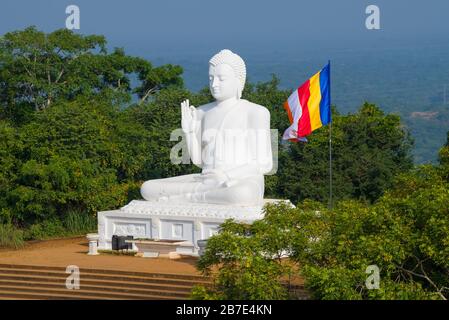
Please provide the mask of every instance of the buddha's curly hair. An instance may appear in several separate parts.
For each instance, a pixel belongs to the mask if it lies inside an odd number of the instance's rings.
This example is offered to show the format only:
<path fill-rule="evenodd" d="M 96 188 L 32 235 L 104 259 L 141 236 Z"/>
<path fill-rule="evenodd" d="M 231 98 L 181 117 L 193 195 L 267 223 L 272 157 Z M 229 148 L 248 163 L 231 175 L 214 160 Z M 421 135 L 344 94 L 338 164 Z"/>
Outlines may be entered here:
<path fill-rule="evenodd" d="M 245 63 L 241 57 L 230 50 L 224 49 L 219 52 L 212 57 L 209 62 L 211 65 L 216 66 L 220 64 L 227 64 L 232 67 L 237 77 L 240 81 L 240 94 L 243 90 L 245 85 L 246 79 L 246 67 Z"/>

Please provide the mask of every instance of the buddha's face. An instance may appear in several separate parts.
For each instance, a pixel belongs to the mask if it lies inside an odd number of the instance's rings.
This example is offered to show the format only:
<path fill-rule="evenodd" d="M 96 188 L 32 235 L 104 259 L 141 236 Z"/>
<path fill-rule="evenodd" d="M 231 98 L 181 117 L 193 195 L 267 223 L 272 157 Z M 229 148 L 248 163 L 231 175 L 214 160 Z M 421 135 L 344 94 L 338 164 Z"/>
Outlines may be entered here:
<path fill-rule="evenodd" d="M 210 64 L 209 71 L 209 80 L 210 90 L 213 97 L 218 101 L 223 101 L 233 97 L 238 97 L 238 91 L 240 82 L 236 75 L 232 67 L 227 64 L 220 64 L 216 66 Z"/>

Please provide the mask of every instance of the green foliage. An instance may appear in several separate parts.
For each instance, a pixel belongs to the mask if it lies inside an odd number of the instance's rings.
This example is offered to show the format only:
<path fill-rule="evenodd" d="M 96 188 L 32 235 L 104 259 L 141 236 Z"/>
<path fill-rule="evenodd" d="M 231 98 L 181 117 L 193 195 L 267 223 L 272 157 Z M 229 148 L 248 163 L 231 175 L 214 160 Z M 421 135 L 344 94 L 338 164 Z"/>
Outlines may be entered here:
<path fill-rule="evenodd" d="M 17 177 L 17 171 L 21 164 L 20 155 L 23 149 L 23 142 L 19 139 L 17 130 L 4 120 L 0 120 L 0 199 L 0 223 L 14 223 L 14 217 L 10 209 L 8 209 L 8 201 L 9 193 L 14 189 L 15 185 L 14 181 Z"/>
<path fill-rule="evenodd" d="M 220 298 L 220 294 L 210 290 L 204 286 L 200 285 L 195 285 L 192 289 L 190 298 L 193 300 L 219 300 Z"/>
<path fill-rule="evenodd" d="M 356 200 L 339 201 L 331 212 L 321 202 L 303 201 L 295 209 L 282 205 L 270 205 L 266 207 L 265 218 L 249 226 L 232 223 L 226 224 L 218 235 L 209 240 L 206 253 L 200 260 L 198 269 L 207 272 L 213 267 L 217 270 L 215 292 L 197 288 L 194 292 L 195 298 L 247 297 L 256 292 L 265 292 L 264 284 L 254 283 L 250 289 L 240 286 L 247 273 L 254 278 L 269 276 L 273 287 L 285 270 L 276 262 L 282 252 L 289 254 L 289 259 L 298 265 L 307 287 L 316 299 L 447 299 L 449 295 L 449 182 L 442 173 L 442 166 L 420 166 L 410 172 L 401 174 L 396 177 L 392 187 L 374 204 L 370 205 Z M 367 267 L 376 265 L 380 271 L 380 289 L 370 290 L 366 287 Z M 258 266 L 246 265 L 246 261 L 253 261 Z M 266 299 L 276 297 L 267 291 Z"/>
<path fill-rule="evenodd" d="M 256 222 L 252 225 L 242 225 L 229 220 L 222 224 L 220 234 L 208 240 L 206 252 L 199 260 L 198 267 L 204 274 L 209 275 L 214 267 L 220 266 L 214 288 L 210 290 L 198 287 L 193 292 L 193 299 L 236 299 L 240 300 L 255 299 L 282 299 L 287 297 L 287 292 L 280 282 L 281 277 L 287 275 L 290 270 L 288 265 L 283 264 L 280 257 L 282 253 L 278 251 L 279 247 L 275 237 L 264 222 Z"/>
<path fill-rule="evenodd" d="M 36 218 L 41 219 L 62 214 L 71 208 L 75 208 L 92 212 L 122 203 L 126 197 L 126 185 L 117 185 L 115 175 L 109 170 L 104 170 L 86 160 L 76 160 L 65 157 L 54 157 L 46 164 L 42 164 L 33 159 L 24 164 L 20 172 L 21 176 L 18 182 L 18 187 L 11 192 L 10 196 L 13 206 L 17 213 L 17 217 L 27 221 L 32 221 Z"/>
<path fill-rule="evenodd" d="M 97 227 L 97 221 L 96 216 L 91 214 L 86 214 L 85 212 L 73 211 L 68 212 L 62 221 L 65 229 L 70 234 L 76 235 L 80 235 L 96 231 Z"/>
<path fill-rule="evenodd" d="M 43 110 L 58 100 L 72 100 L 80 96 L 88 96 L 99 95 L 113 103 L 121 104 L 130 101 L 132 92 L 144 96 L 144 100 L 162 88 L 173 85 L 183 85 L 180 76 L 182 69 L 178 66 L 168 65 L 155 68 L 146 60 L 139 58 L 127 56 L 122 48 L 115 48 L 111 54 L 106 51 L 106 39 L 102 36 L 93 35 L 83 36 L 66 29 L 60 29 L 48 34 L 37 30 L 34 26 L 24 30 L 7 33 L 0 39 L 0 99 L 4 104 L 2 115 L 17 122 L 26 122 L 31 110 Z M 141 80 L 139 85 L 132 89 L 130 78 L 134 74 Z"/>
<path fill-rule="evenodd" d="M 384 190 L 392 186 L 394 175 L 412 168 L 412 159 L 410 155 L 411 143 L 409 135 L 404 129 L 397 115 L 386 115 L 376 106 L 365 103 L 356 114 L 342 116 L 334 112 L 332 127 L 332 134 L 333 184 L 338 187 L 334 189 L 334 200 L 354 198 L 373 202 L 381 196 Z M 295 202 L 308 198 L 324 202 L 329 202 L 329 126 L 317 130 L 311 135 L 308 143 L 288 143 L 281 152 L 278 179 L 278 186 L 279 193 Z"/>
<path fill-rule="evenodd" d="M 310 265 L 306 265 L 301 271 L 307 280 L 307 286 L 314 294 L 314 298 L 330 300 L 361 300 L 362 296 L 358 290 L 363 290 L 364 279 L 366 276 L 363 271 L 355 272 L 342 267 L 317 267 Z M 354 284 L 356 284 L 356 290 L 354 290 Z"/>
<path fill-rule="evenodd" d="M 99 210 L 118 207 L 139 196 L 139 187 L 143 180 L 153 176 L 151 166 L 158 155 L 159 143 L 163 138 L 165 145 L 170 133 L 162 127 L 160 140 L 151 138 L 151 131 L 138 122 L 131 111 L 122 111 L 123 104 L 131 102 L 131 95 L 137 93 L 142 102 L 156 100 L 152 97 L 164 90 L 182 88 L 181 67 L 173 65 L 165 65 L 154 68 L 151 63 L 143 59 L 127 56 L 123 49 L 116 48 L 109 54 L 106 49 L 106 39 L 102 36 L 84 36 L 65 29 L 58 30 L 47 34 L 31 27 L 24 30 L 7 33 L 0 40 L 0 208 L 0 222 L 25 227 L 32 225 L 30 234 L 40 238 L 53 236 L 57 233 L 69 233 L 92 228 L 93 221 L 90 217 Z M 131 85 L 131 77 L 139 80 L 133 88 Z M 57 225 L 57 221 L 64 223 L 64 231 Z M 74 215 L 70 212 L 84 212 L 84 215 Z"/>
<path fill-rule="evenodd" d="M 449 182 L 445 177 L 441 175 L 442 171 L 440 167 L 424 166 L 416 168 L 410 175 L 403 174 L 398 176 L 395 188 L 388 192 L 379 202 L 378 206 L 384 210 L 395 210 L 396 213 L 403 217 L 404 222 L 408 220 L 413 237 L 409 239 L 419 251 L 414 256 L 420 260 L 426 260 L 426 265 L 444 270 L 449 270 L 449 221 L 448 217 L 449 213 Z M 445 280 L 449 283 L 449 279 Z"/>
<path fill-rule="evenodd" d="M 97 161 L 106 160 L 110 165 L 114 160 L 111 159 L 112 147 L 109 141 L 110 133 L 112 126 L 112 119 L 106 106 L 93 101 L 91 102 L 81 100 L 68 103 L 60 103 L 36 114 L 32 122 L 23 127 L 21 131 L 21 138 L 26 145 L 24 157 L 33 159 L 44 162 L 48 162 L 51 157 L 58 155 L 62 155 L 78 159 L 91 159 Z"/>
<path fill-rule="evenodd" d="M 192 165 L 180 164 L 171 164 L 170 155 L 172 147 L 180 141 L 182 137 L 176 134 L 171 142 L 171 135 L 177 128 L 179 133 L 181 116 L 180 111 L 180 104 L 184 99 L 189 99 L 192 105 L 198 106 L 210 102 L 210 93 L 201 92 L 197 94 L 193 94 L 185 89 L 172 86 L 155 94 L 151 102 L 144 104 L 130 106 L 125 112 L 132 123 L 137 123 L 144 127 L 148 132 L 149 148 L 148 157 L 143 165 L 144 167 L 139 178 L 146 179 L 162 178 L 198 172 L 198 168 Z"/>
<path fill-rule="evenodd" d="M 440 163 L 446 171 L 447 173 L 446 177 L 449 179 L 449 131 L 447 134 L 447 141 L 445 145 L 440 150 L 439 155 L 439 159 Z"/>
<path fill-rule="evenodd" d="M 17 249 L 23 247 L 24 243 L 24 236 L 23 231 L 16 228 L 11 224 L 7 223 L 9 224 L 0 224 L 0 248 L 12 248 Z"/>
<path fill-rule="evenodd" d="M 26 231 L 24 236 L 25 240 L 43 240 L 62 237 L 68 235 L 60 219 L 52 218 L 39 223 L 34 224 L 30 226 Z"/>
<path fill-rule="evenodd" d="M 48 217 L 62 216 L 71 209 L 93 213 L 100 210 L 123 205 L 128 198 L 127 190 L 134 186 L 133 178 L 140 174 L 147 157 L 149 141 L 147 133 L 144 128 L 131 122 L 117 110 L 111 109 L 101 103 L 91 100 L 89 104 L 83 99 L 65 103 L 57 103 L 35 115 L 34 120 L 22 128 L 19 139 L 23 144 L 23 150 L 20 155 L 22 164 L 17 171 L 17 176 L 14 180 L 15 186 L 8 194 L 9 207 L 14 210 L 19 221 L 30 222 Z"/>
<path fill-rule="evenodd" d="M 165 88 L 171 87 L 176 88 L 182 88 L 183 84 L 182 78 L 180 77 L 184 70 L 179 66 L 170 65 L 166 65 L 155 68 L 151 68 L 151 65 L 147 64 L 140 68 L 139 78 L 142 82 L 142 85 L 133 91 L 138 94 L 141 103 L 145 102 L 152 94 Z"/>
<path fill-rule="evenodd" d="M 331 213 L 322 207 L 319 217 L 321 225 L 310 237 L 319 241 L 299 245 L 292 256 L 302 267 L 302 272 L 309 288 L 313 290 L 316 298 L 323 299 L 429 299 L 448 297 L 449 271 L 448 256 L 449 232 L 448 206 L 449 200 L 449 184 L 443 180 L 438 167 L 426 166 L 398 176 L 393 187 L 372 206 L 352 201 L 341 201 Z M 366 278 L 365 269 L 370 265 L 377 265 L 380 270 L 380 290 L 367 290 L 364 284 Z M 310 228 L 318 222 L 311 219 L 302 228 Z M 301 206 L 299 210 L 310 210 Z"/>
<path fill-rule="evenodd" d="M 306 266 L 302 271 L 307 280 L 308 288 L 314 293 L 314 297 L 319 299 L 334 300 L 360 300 L 364 299 L 381 300 L 416 300 L 437 299 L 437 296 L 424 290 L 419 282 L 397 282 L 390 279 L 381 278 L 381 288 L 369 291 L 365 289 L 365 281 L 367 274 L 362 270 L 351 270 L 341 267 L 322 267 Z"/>
<path fill-rule="evenodd" d="M 65 214 L 65 216 L 61 218 L 51 218 L 28 226 L 24 233 L 24 240 L 44 240 L 64 237 L 67 236 L 80 236 L 95 231 L 97 227 L 97 221 L 94 215 L 72 210 Z"/>

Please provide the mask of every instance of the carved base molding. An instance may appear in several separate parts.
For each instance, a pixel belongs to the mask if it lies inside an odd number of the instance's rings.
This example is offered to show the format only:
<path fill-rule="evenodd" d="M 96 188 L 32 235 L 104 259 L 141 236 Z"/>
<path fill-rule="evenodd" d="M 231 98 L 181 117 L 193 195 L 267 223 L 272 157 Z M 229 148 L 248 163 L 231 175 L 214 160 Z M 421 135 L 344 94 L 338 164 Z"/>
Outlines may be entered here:
<path fill-rule="evenodd" d="M 226 220 L 232 218 L 239 222 L 251 223 L 264 217 L 263 206 L 236 206 L 212 204 L 202 204 L 196 203 L 188 204 L 134 200 L 127 205 L 117 210 L 98 212 L 99 249 L 106 250 L 112 248 L 112 235 L 131 236 L 135 238 L 181 240 L 186 240 L 175 251 L 179 253 L 194 255 L 198 254 L 197 240 L 207 239 L 218 231 L 220 224 Z M 265 199 L 264 205 L 268 203 L 285 202 L 292 205 L 288 200 Z"/>

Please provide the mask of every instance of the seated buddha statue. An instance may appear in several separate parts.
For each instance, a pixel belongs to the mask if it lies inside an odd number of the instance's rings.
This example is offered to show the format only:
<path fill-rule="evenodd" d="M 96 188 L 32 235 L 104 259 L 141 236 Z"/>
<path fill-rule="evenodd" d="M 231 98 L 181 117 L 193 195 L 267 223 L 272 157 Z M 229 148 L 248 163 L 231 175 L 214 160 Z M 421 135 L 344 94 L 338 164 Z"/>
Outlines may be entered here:
<path fill-rule="evenodd" d="M 270 114 L 267 108 L 241 98 L 246 78 L 246 67 L 242 58 L 229 50 L 222 50 L 211 58 L 209 62 L 209 85 L 210 91 L 215 101 L 198 107 L 191 106 L 188 99 L 181 103 L 181 124 L 190 158 L 193 164 L 201 168 L 201 173 L 145 181 L 141 187 L 141 194 L 144 199 L 150 201 L 168 201 L 172 203 L 205 203 L 250 206 L 263 204 L 264 194 L 264 175 L 271 171 L 273 164 L 270 135 Z"/>

